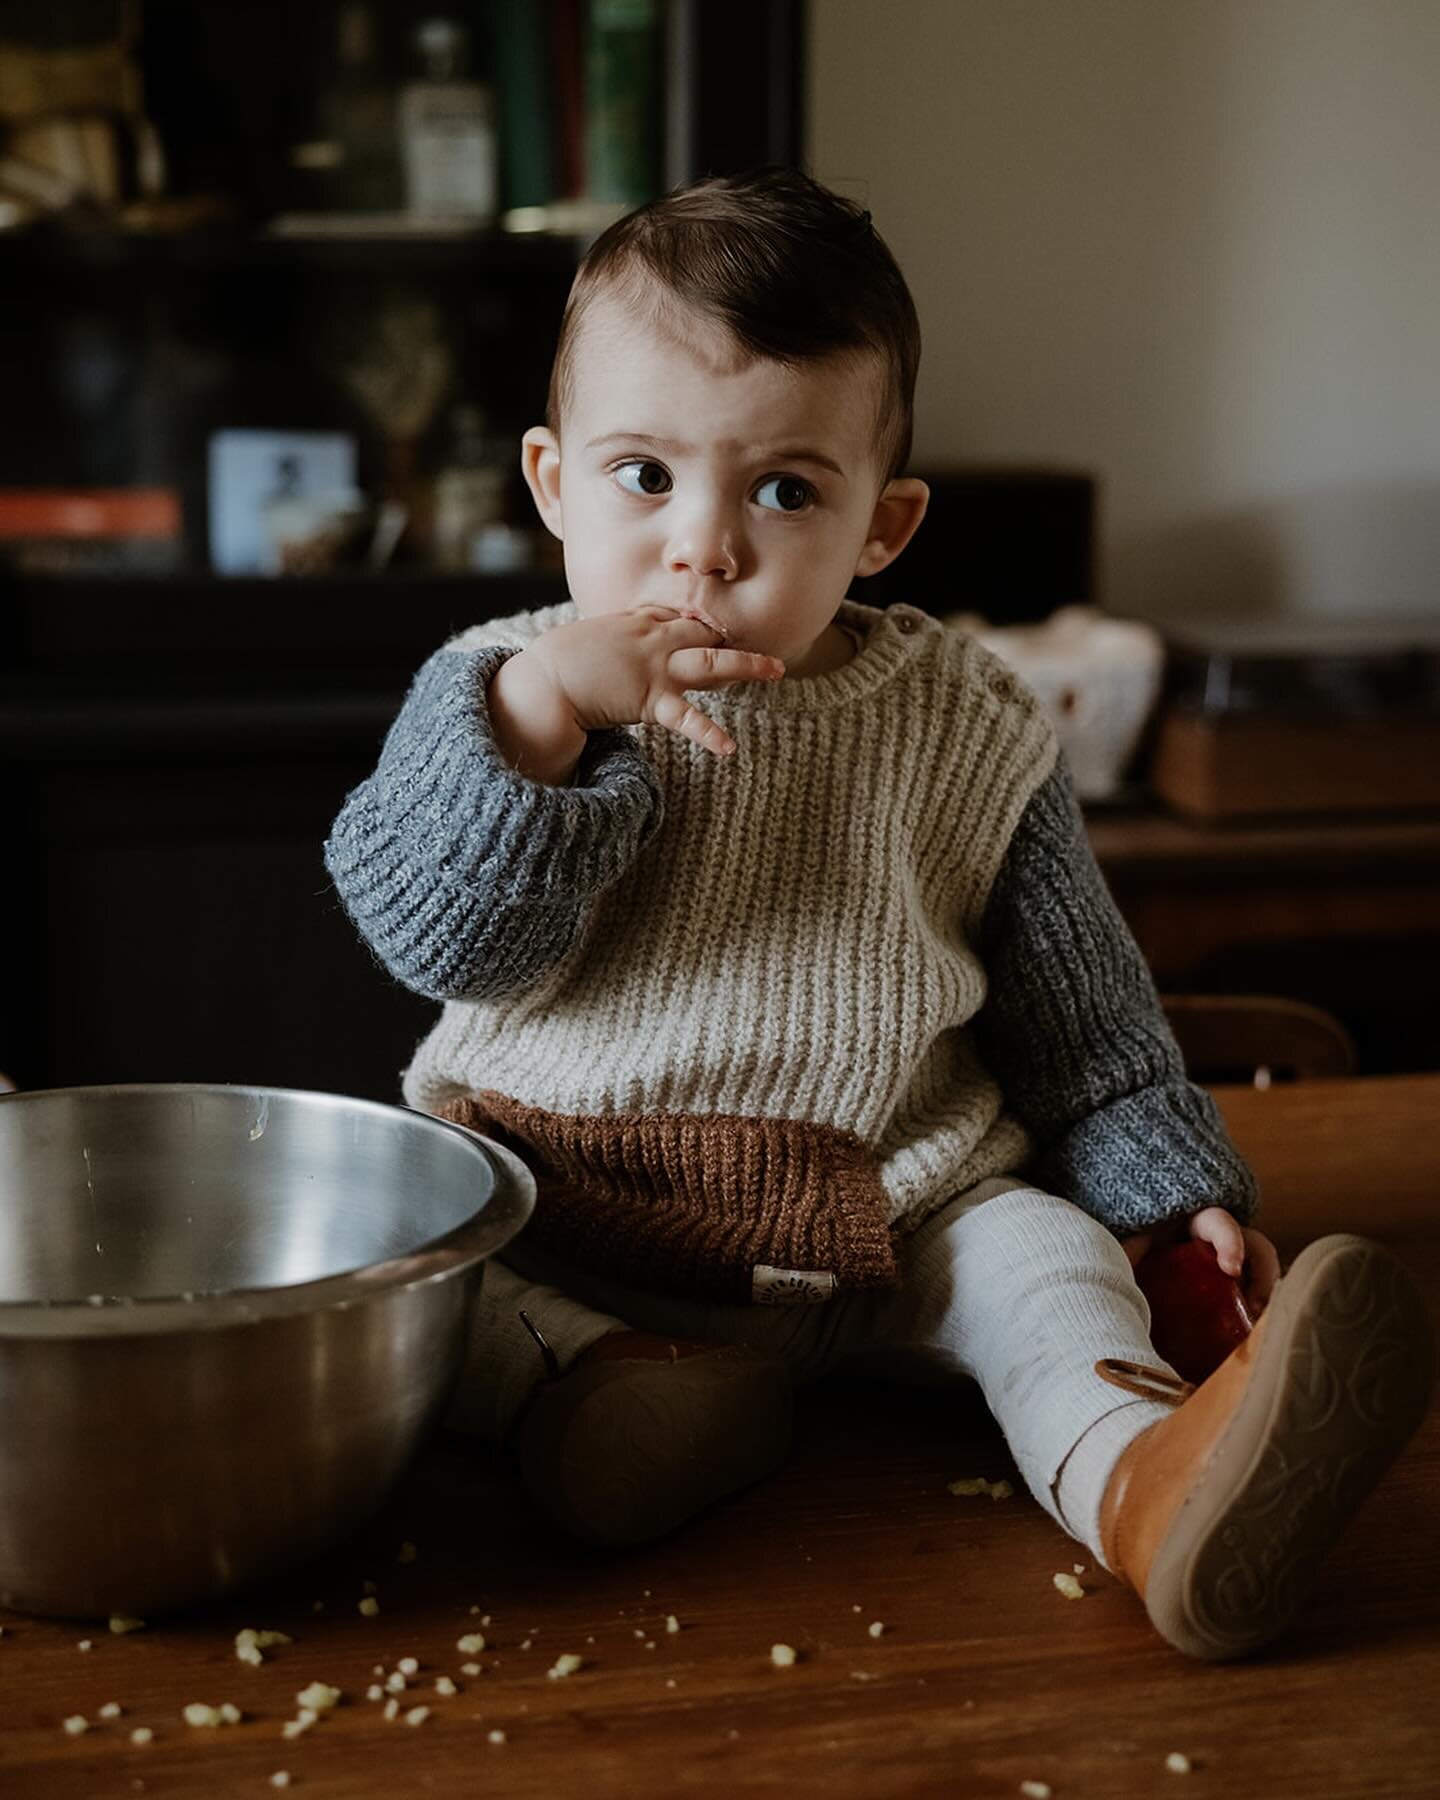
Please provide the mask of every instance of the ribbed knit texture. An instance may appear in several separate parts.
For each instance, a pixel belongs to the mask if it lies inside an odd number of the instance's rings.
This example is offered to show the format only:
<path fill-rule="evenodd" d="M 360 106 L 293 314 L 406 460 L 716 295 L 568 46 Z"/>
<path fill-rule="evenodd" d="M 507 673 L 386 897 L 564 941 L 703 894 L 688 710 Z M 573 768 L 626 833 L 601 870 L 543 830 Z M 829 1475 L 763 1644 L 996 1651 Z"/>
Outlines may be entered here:
<path fill-rule="evenodd" d="M 1062 767 L 1036 793 L 996 880 L 979 943 L 997 1000 L 976 1019 L 981 1052 L 1040 1150 L 1031 1174 L 1041 1186 L 1077 1201 L 1120 1233 L 1137 1232 L 1165 1219 L 1217 1204 L 1246 1220 L 1258 1201 L 1254 1178 L 1230 1142 L 1212 1098 L 1185 1078 L 1182 1056 L 1164 1017 L 1152 977 L 1128 929 L 1119 918 L 1089 846 L 1080 809 Z"/>
<path fill-rule="evenodd" d="M 593 732 L 572 785 L 556 789 L 517 778 L 496 749 L 483 699 L 488 681 L 513 650 L 492 647 L 471 650 L 441 649 L 422 667 L 386 739 L 376 772 L 349 796 L 326 845 L 326 865 L 360 933 L 390 973 L 419 994 L 438 999 L 461 995 L 477 998 L 507 991 L 544 972 L 570 947 L 592 896 L 617 878 L 661 819 L 661 795 L 655 775 L 622 732 Z M 517 845 L 539 849 L 540 855 L 517 855 Z"/>
<path fill-rule="evenodd" d="M 762 1140 L 770 1121 L 801 1121 L 858 1140 L 873 1161 L 885 1225 L 906 1232 L 962 1188 L 1023 1166 L 1037 1146 L 1063 1177 L 1056 1189 L 1108 1224 L 1133 1229 L 1198 1204 L 1231 1204 L 1238 1161 L 1183 1081 L 1151 988 L 1132 979 L 1138 955 L 1073 827 L 1053 736 L 1036 701 L 987 651 L 915 610 L 844 603 L 839 620 L 866 640 L 851 663 L 812 680 L 748 684 L 694 698 L 738 740 L 737 755 L 721 760 L 656 727 L 596 734 L 570 787 L 545 787 L 515 773 L 494 750 L 483 687 L 504 656 L 576 614 L 572 604 L 473 628 L 426 664 L 389 736 L 376 774 L 349 798 L 327 846 L 327 863 L 347 908 L 377 955 L 406 984 L 449 1002 L 404 1080 L 409 1103 L 434 1112 L 486 1092 L 522 1107 L 542 1193 L 538 1216 L 618 1193 L 631 1121 L 653 1115 L 671 1122 L 670 1143 L 699 1143 L 687 1121 L 723 1121 Z M 706 1168 L 685 1166 L 669 1186 L 699 1212 L 752 1221 L 757 1198 L 726 1191 L 736 1167 L 759 1168 L 751 1146 Z M 583 1140 L 596 1180 L 575 1185 L 574 1156 Z M 762 1249 L 748 1225 L 731 1246 L 740 1260 Z M 1026 935 L 1031 909 L 1047 923 Z"/>

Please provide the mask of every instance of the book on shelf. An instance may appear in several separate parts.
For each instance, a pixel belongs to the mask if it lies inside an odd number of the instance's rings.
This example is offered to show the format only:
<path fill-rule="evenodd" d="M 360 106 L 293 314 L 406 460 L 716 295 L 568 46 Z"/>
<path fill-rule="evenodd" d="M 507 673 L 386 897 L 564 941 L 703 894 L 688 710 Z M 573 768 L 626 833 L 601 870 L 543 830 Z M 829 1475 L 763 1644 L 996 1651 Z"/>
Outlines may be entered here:
<path fill-rule="evenodd" d="M 590 0 L 585 47 L 585 184 L 587 194 L 595 200 L 637 205 L 654 196 L 658 189 L 661 91 L 661 0 Z"/>
<path fill-rule="evenodd" d="M 0 489 L 0 564 L 24 573 L 47 574 L 96 573 L 166 573 L 178 567 L 182 558 L 182 513 L 180 497 L 174 490 L 158 488 L 11 489 Z"/>

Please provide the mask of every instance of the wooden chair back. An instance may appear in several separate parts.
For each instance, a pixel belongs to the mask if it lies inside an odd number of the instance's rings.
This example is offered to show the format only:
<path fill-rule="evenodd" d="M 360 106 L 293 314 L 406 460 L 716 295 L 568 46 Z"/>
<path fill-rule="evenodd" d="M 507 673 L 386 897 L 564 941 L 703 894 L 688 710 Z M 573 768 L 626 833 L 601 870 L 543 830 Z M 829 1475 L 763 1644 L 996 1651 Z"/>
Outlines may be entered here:
<path fill-rule="evenodd" d="M 1355 1043 L 1339 1020 L 1319 1007 L 1281 997 L 1262 995 L 1162 995 L 1163 1009 L 1180 1046 L 1190 1078 L 1203 1083 L 1244 1082 L 1265 1088 L 1273 1081 L 1344 1077 L 1357 1073 Z"/>

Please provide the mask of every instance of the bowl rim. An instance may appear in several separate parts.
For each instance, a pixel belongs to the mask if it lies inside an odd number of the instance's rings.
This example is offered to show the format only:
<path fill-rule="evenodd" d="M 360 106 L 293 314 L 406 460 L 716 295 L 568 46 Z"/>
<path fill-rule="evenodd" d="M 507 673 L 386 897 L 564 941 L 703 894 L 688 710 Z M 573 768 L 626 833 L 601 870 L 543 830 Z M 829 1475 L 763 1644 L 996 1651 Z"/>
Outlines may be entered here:
<path fill-rule="evenodd" d="M 0 1339 L 79 1339 L 148 1336 L 249 1325 L 313 1312 L 346 1310 L 390 1292 L 452 1279 L 510 1241 L 529 1219 L 537 1197 L 533 1174 L 515 1153 L 480 1132 L 415 1108 L 319 1090 L 267 1086 L 237 1082 L 131 1082 L 32 1089 L 0 1094 L 0 1107 L 63 1095 L 70 1097 L 125 1094 L 248 1094 L 258 1099 L 297 1099 L 403 1117 L 460 1139 L 489 1167 L 495 1186 L 486 1205 L 439 1237 L 427 1240 L 403 1255 L 293 1285 L 227 1289 L 222 1292 L 128 1297 L 104 1300 L 0 1300 Z"/>

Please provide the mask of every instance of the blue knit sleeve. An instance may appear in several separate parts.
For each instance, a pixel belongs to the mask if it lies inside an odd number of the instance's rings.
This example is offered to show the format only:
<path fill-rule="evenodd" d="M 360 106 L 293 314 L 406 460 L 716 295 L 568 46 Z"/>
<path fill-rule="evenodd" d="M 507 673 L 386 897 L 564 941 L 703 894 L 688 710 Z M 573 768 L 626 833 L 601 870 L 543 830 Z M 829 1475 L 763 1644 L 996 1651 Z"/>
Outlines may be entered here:
<path fill-rule="evenodd" d="M 659 780 L 627 732 L 592 732 L 572 782 L 563 787 L 537 783 L 508 765 L 494 742 L 486 704 L 487 683 L 513 650 L 493 646 L 471 650 L 441 649 L 423 666 L 388 734 L 374 773 L 348 796 L 325 845 L 325 863 L 343 904 L 366 943 L 392 976 L 419 994 L 438 999 L 494 997 L 529 985 L 560 961 L 575 942 L 596 896 L 623 872 L 660 823 L 662 803 Z"/>
<path fill-rule="evenodd" d="M 975 1025 L 980 1053 L 1036 1145 L 1035 1180 L 1124 1236 L 1217 1205 L 1246 1222 L 1258 1203 L 1254 1177 L 1230 1141 L 1212 1098 L 1188 1079 L 1142 954 L 1116 908 L 1093 856 L 1063 764 L 1034 795 L 1017 829 L 987 905 L 980 944 L 990 988 Z"/>

